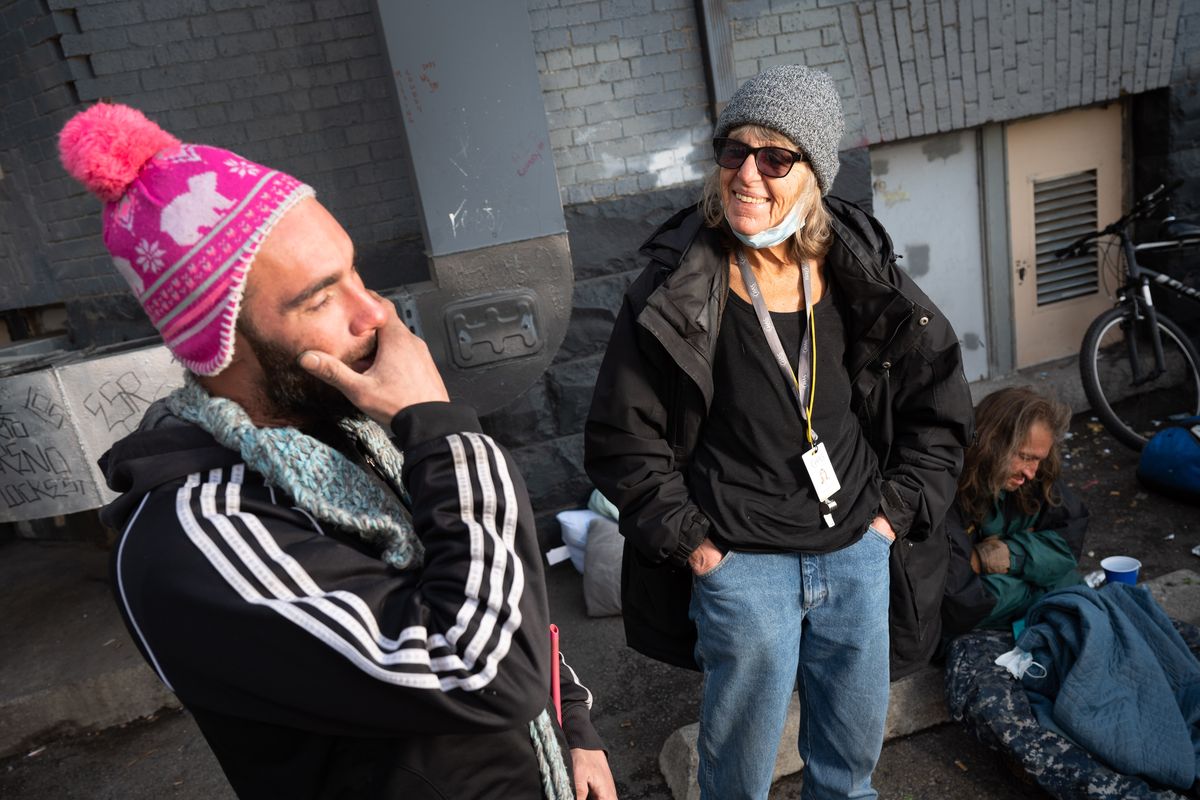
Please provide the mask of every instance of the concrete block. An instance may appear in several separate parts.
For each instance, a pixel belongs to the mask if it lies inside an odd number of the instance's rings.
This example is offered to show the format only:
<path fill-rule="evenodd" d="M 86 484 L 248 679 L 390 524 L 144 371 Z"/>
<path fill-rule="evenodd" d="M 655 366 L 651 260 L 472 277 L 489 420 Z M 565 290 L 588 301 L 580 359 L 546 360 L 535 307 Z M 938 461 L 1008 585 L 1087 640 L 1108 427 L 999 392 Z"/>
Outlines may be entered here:
<path fill-rule="evenodd" d="M 1189 569 L 1181 569 L 1143 582 L 1170 617 L 1195 625 L 1200 625 L 1200 573 Z"/>
<path fill-rule="evenodd" d="M 639 78 L 633 78 L 616 82 L 613 86 L 614 95 L 618 99 L 657 93 L 664 90 L 664 77 L 660 75 L 650 75 Z"/>
<path fill-rule="evenodd" d="M 573 31 L 565 28 L 544 28 L 534 30 L 533 35 L 535 48 L 539 53 L 554 49 L 571 47 Z M 577 43 L 583 44 L 577 38 Z M 598 39 L 592 39 L 593 44 Z M 619 34 L 619 25 L 616 30 Z"/>
<path fill-rule="evenodd" d="M 113 441 L 134 430 L 148 404 L 182 384 L 182 372 L 164 347 L 158 346 L 11 376 L 0 380 L 0 403 L 6 410 L 0 423 L 5 430 L 4 460 L 7 467 L 0 479 L 0 521 L 15 521 L 65 514 L 97 507 L 113 498 L 95 462 Z"/>
<path fill-rule="evenodd" d="M 660 753 L 659 766 L 675 800 L 698 800 L 700 796 L 697 780 L 698 768 L 698 756 L 697 747 L 699 723 L 692 723 L 677 730 L 671 734 Z M 800 771 L 803 767 L 803 762 L 798 753 L 796 745 L 798 738 L 801 710 L 797 695 L 793 694 L 789 705 L 784 728 L 776 758 L 772 782 Z"/>
<path fill-rule="evenodd" d="M 602 63 L 595 63 L 578 67 L 577 71 L 581 85 L 587 86 L 599 83 L 609 83 L 630 78 L 631 74 L 629 61 L 624 60 L 615 60 Z"/>
<path fill-rule="evenodd" d="M 595 125 L 587 125 L 573 128 L 573 143 L 579 145 L 596 142 L 618 139 L 622 136 L 622 124 L 620 120 L 612 119 L 600 122 Z"/>
<path fill-rule="evenodd" d="M 299 2 L 292 2 L 288 3 L 273 3 L 264 7 L 254 9 L 252 13 L 257 27 L 264 29 L 272 29 L 282 26 L 311 22 L 313 18 L 313 10 L 310 4 Z"/>
<path fill-rule="evenodd" d="M 579 80 L 577 72 L 573 70 L 563 70 L 555 72 L 543 72 L 539 74 L 539 82 L 543 92 L 556 92 L 565 89 L 573 88 L 579 86 Z"/>
<path fill-rule="evenodd" d="M 608 84 L 593 84 L 571 89 L 567 89 L 564 93 L 564 101 L 567 106 L 577 108 L 603 102 L 613 98 L 612 87 Z"/>
<path fill-rule="evenodd" d="M 860 19 L 862 34 L 862 39 L 867 59 L 867 65 L 873 71 L 884 66 L 884 57 L 877 18 L 874 13 L 862 13 Z M 843 29 L 848 28 L 843 20 Z"/>
<path fill-rule="evenodd" d="M 943 671 L 940 667 L 926 666 L 920 670 L 892 683 L 885 727 L 885 740 L 908 735 L 934 726 L 949 721 L 949 716 L 945 705 Z"/>
<path fill-rule="evenodd" d="M 130 38 L 125 28 L 111 28 L 98 31 L 94 31 L 77 34 L 66 34 L 61 37 L 60 42 L 64 56 L 88 55 L 92 53 L 123 49 L 129 44 Z M 28 58 L 30 54 L 26 53 L 24 57 Z"/>
<path fill-rule="evenodd" d="M 564 27 L 568 28 L 598 22 L 601 18 L 600 2 L 586 2 L 571 6 L 547 9 L 548 17 L 548 24 L 552 27 Z"/>
<path fill-rule="evenodd" d="M 774 37 L 774 48 L 764 50 L 758 54 L 763 56 L 775 53 L 787 53 L 804 51 L 810 48 L 820 47 L 822 43 L 820 30 L 809 30 L 800 32 L 784 34 Z"/>
<path fill-rule="evenodd" d="M 248 54 L 252 54 L 274 49 L 276 45 L 275 35 L 269 31 L 252 31 L 244 33 L 225 35 L 209 41 L 215 41 L 217 50 L 223 58 Z"/>
<path fill-rule="evenodd" d="M 931 55 L 927 31 L 918 31 L 913 34 L 914 52 L 914 60 L 917 71 L 918 81 L 922 84 L 931 82 L 933 78 L 932 73 Z"/>
<path fill-rule="evenodd" d="M 697 33 L 693 30 L 686 30 L 682 31 L 671 31 L 666 33 L 666 44 L 668 51 L 692 51 L 699 48 L 699 42 Z"/>
<path fill-rule="evenodd" d="M 671 14 L 667 12 L 644 14 L 622 20 L 621 25 L 623 37 L 642 37 L 655 34 L 664 34 L 674 29 L 674 20 Z"/>
<path fill-rule="evenodd" d="M 119 3 L 110 3 L 97 7 L 80 6 L 76 12 L 80 29 L 86 31 L 112 27 L 120 27 L 143 22 L 143 4 L 135 2 L 121 2 Z M 169 9 L 178 4 L 181 0 L 161 0 L 147 9 L 151 19 L 163 18 L 169 16 L 179 16 L 179 14 L 164 13 L 160 16 L 154 16 L 152 9 Z M 199 3 L 204 9 L 204 2 Z"/>
<path fill-rule="evenodd" d="M 376 37 L 378 32 L 374 15 L 368 12 L 338 19 L 334 21 L 334 28 L 337 38 Z"/>
<path fill-rule="evenodd" d="M 779 16 L 767 16 L 758 18 L 756 24 L 756 33 L 761 37 L 778 35 L 781 31 L 781 20 Z"/>
<path fill-rule="evenodd" d="M 593 105 L 584 109 L 587 124 L 598 124 L 606 120 L 632 118 L 637 114 L 634 98 L 620 100 L 611 100 Z"/>
<path fill-rule="evenodd" d="M 76 89 L 82 102 L 103 98 L 119 98 L 138 93 L 141 88 L 137 74 L 122 73 L 122 74 L 76 81 Z"/>
<path fill-rule="evenodd" d="M 678 72 L 683 66 L 683 61 L 678 53 L 661 53 L 657 55 L 645 55 L 629 60 L 630 72 L 632 77 L 639 78 L 670 72 Z"/>
<path fill-rule="evenodd" d="M 549 51 L 545 53 L 547 68 L 552 71 L 567 69 L 571 67 L 573 62 L 571 51 L 565 48 Z"/>
<path fill-rule="evenodd" d="M 662 92 L 652 95 L 639 96 L 634 99 L 635 112 L 640 115 L 666 110 L 671 110 L 684 107 L 687 103 L 684 90 L 674 90 L 669 92 Z"/>
<path fill-rule="evenodd" d="M 760 58 L 776 54 L 776 40 L 789 41 L 800 35 L 794 34 L 774 38 L 768 37 L 739 40 L 733 42 L 733 58 L 740 59 Z M 798 50 L 800 47 L 788 47 L 787 50 Z M 819 42 L 819 33 L 816 38 Z"/>
<path fill-rule="evenodd" d="M 362 0 L 318 0 L 313 5 L 318 19 L 328 19 L 366 13 L 370 11 L 369 5 Z"/>
<path fill-rule="evenodd" d="M 902 61 L 913 57 L 913 28 L 908 9 L 901 7 L 895 7 L 893 17 L 899 55 Z"/>

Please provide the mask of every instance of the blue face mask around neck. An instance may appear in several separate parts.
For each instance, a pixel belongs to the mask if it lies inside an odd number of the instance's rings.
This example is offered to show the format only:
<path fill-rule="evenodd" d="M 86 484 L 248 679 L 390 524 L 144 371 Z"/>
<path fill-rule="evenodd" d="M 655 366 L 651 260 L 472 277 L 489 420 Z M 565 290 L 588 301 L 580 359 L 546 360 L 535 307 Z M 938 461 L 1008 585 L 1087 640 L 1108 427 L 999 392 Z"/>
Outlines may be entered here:
<path fill-rule="evenodd" d="M 800 219 L 800 208 L 801 204 L 798 200 L 791 210 L 779 224 L 755 234 L 747 236 L 730 227 L 735 237 L 745 245 L 754 249 L 770 248 L 786 240 L 804 227 L 805 221 Z"/>

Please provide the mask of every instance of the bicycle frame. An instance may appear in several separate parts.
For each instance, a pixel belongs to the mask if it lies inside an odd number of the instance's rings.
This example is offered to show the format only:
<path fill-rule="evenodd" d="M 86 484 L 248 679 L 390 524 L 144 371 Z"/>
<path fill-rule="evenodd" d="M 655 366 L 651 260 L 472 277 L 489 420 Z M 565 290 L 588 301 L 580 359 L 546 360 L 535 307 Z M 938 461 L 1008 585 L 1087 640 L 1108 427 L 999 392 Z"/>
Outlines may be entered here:
<path fill-rule="evenodd" d="M 1134 371 L 1132 385 L 1139 386 L 1157 379 L 1165 372 L 1165 362 L 1157 315 L 1151 292 L 1151 281 L 1200 303 L 1200 291 L 1162 273 L 1139 264 L 1136 257 L 1136 250 L 1159 249 L 1164 246 L 1182 246 L 1191 242 L 1152 243 L 1136 247 L 1123 227 L 1117 232 L 1126 264 L 1127 280 L 1118 292 L 1118 304 L 1132 301 L 1136 320 L 1143 315 L 1149 320 L 1156 367 L 1148 373 L 1139 375 L 1139 365 L 1136 336 L 1125 336 L 1130 358 L 1131 369 Z"/>

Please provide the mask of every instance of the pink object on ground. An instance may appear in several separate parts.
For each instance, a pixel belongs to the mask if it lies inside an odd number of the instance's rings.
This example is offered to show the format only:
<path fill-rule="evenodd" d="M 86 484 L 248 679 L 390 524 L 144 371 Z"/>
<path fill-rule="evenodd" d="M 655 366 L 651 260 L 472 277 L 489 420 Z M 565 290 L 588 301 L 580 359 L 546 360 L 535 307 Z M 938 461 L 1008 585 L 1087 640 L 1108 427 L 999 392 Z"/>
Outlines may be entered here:
<path fill-rule="evenodd" d="M 562 721 L 560 675 L 560 659 L 559 630 L 555 624 L 549 626 L 551 645 L 551 695 L 553 704 L 556 711 L 558 721 L 561 727 Z"/>

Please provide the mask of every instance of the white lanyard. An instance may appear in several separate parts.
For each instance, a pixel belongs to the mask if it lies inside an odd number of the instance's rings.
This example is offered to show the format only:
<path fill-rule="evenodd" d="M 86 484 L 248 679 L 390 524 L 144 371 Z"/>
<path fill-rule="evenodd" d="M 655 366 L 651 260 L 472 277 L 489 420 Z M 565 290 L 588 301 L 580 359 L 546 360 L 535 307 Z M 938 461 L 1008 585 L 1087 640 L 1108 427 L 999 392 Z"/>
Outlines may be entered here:
<path fill-rule="evenodd" d="M 761 290 L 744 254 L 739 251 L 737 255 L 740 272 L 768 345 L 796 399 L 801 419 L 806 423 L 810 446 L 817 442 L 818 436 L 812 429 L 809 411 L 815 399 L 815 364 L 811 375 L 813 379 L 810 387 L 810 364 L 807 357 L 810 345 L 809 336 L 813 311 L 810 267 L 807 261 L 802 262 L 801 269 L 806 317 L 804 321 L 796 370 L 792 369 L 761 294 Z M 804 401 L 807 392 L 809 402 Z"/>

